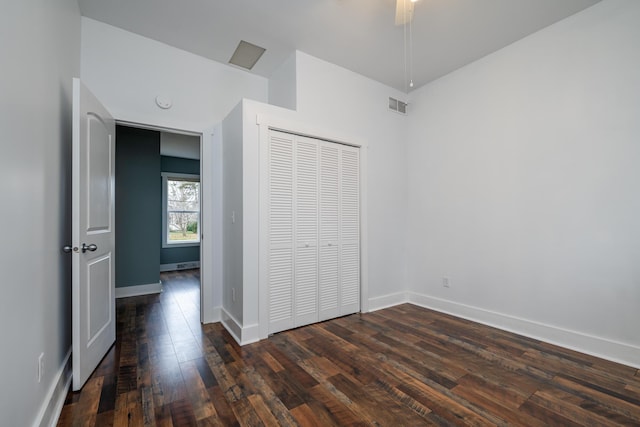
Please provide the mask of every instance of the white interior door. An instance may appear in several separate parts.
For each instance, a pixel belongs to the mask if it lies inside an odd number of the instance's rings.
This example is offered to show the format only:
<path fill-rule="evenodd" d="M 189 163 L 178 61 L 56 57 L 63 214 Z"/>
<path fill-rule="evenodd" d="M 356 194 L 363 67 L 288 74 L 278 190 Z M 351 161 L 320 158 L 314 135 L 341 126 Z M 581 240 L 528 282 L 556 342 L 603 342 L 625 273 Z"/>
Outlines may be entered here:
<path fill-rule="evenodd" d="M 79 390 L 115 341 L 115 265 L 114 261 L 115 217 L 114 204 L 115 186 L 115 123 L 110 114 L 77 78 L 73 80 L 73 119 L 72 212 L 72 310 L 73 390 Z"/>

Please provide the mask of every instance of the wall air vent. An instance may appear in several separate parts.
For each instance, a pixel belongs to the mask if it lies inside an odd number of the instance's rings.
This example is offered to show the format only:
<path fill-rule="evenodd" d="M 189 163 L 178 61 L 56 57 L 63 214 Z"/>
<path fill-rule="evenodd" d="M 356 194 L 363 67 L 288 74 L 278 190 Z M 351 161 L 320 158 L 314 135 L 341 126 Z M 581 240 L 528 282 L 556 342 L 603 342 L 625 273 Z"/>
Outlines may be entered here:
<path fill-rule="evenodd" d="M 405 115 L 407 114 L 407 106 L 408 104 L 404 102 L 391 97 L 389 97 L 389 103 L 388 105 L 389 109 L 395 112 Z"/>

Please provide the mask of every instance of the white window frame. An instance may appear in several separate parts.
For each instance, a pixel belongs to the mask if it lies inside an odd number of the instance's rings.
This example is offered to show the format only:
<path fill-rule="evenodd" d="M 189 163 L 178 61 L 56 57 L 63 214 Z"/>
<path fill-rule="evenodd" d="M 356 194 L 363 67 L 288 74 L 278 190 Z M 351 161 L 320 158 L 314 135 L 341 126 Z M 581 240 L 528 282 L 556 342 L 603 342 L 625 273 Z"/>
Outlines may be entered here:
<path fill-rule="evenodd" d="M 167 207 L 168 191 L 167 187 L 168 180 L 177 180 L 192 181 L 200 183 L 200 175 L 194 174 L 188 174 L 165 172 L 161 172 L 162 180 L 162 248 L 170 248 L 185 247 L 200 246 L 201 242 L 202 210 L 201 189 L 201 184 L 199 187 L 199 193 L 198 195 L 200 207 L 198 225 L 198 232 L 199 236 L 197 241 L 181 241 L 173 243 L 168 240 L 169 231 L 167 217 L 168 219 L 168 211 Z"/>

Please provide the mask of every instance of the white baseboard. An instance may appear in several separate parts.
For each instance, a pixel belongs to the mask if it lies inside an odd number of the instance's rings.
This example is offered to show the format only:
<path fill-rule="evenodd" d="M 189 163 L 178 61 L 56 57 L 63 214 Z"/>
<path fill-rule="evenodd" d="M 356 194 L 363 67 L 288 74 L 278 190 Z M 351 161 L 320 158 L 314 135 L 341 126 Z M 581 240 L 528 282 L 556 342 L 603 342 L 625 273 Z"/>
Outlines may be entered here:
<path fill-rule="evenodd" d="M 254 343 L 260 341 L 259 332 L 259 324 L 253 324 L 251 325 L 243 326 L 242 331 L 242 340 L 241 345 L 244 345 Z"/>
<path fill-rule="evenodd" d="M 640 369 L 640 347 L 550 325 L 459 303 L 412 292 L 399 292 L 369 299 L 369 312 L 405 303 L 410 303 L 430 309 L 455 316 L 548 343 Z M 243 326 L 222 307 L 220 313 L 222 324 L 240 345 L 250 344 L 259 340 L 259 325 L 253 325 Z"/>
<path fill-rule="evenodd" d="M 63 361 L 62 365 L 59 369 L 52 383 L 37 417 L 33 425 L 35 427 L 55 427 L 59 418 L 70 386 L 72 377 L 71 360 L 71 349 L 69 349 Z"/>
<path fill-rule="evenodd" d="M 115 287 L 115 298 L 121 298 L 137 296 L 152 294 L 161 293 L 162 291 L 162 282 L 157 282 L 159 283 L 154 283 L 141 285 L 122 287 Z"/>
<path fill-rule="evenodd" d="M 390 307 L 408 302 L 408 293 L 403 291 L 378 297 L 370 298 L 369 301 L 369 307 L 368 311 L 370 312 Z"/>
<path fill-rule="evenodd" d="M 624 364 L 636 368 L 640 368 L 640 347 L 614 341 L 533 321 L 491 311 L 417 293 L 409 292 L 409 302 L 424 307 L 521 335 L 618 363 Z"/>
<path fill-rule="evenodd" d="M 171 271 L 175 271 L 187 269 L 191 269 L 200 268 L 200 261 L 185 261 L 185 262 L 162 264 L 160 266 L 160 272 Z"/>
<path fill-rule="evenodd" d="M 241 343 L 242 327 L 238 321 L 228 312 L 221 306 L 221 323 L 230 334 L 236 341 L 239 345 L 243 345 Z"/>
<path fill-rule="evenodd" d="M 247 345 L 259 341 L 259 325 L 257 324 L 245 326 L 244 327 L 229 313 L 221 306 L 221 323 L 239 345 Z"/>

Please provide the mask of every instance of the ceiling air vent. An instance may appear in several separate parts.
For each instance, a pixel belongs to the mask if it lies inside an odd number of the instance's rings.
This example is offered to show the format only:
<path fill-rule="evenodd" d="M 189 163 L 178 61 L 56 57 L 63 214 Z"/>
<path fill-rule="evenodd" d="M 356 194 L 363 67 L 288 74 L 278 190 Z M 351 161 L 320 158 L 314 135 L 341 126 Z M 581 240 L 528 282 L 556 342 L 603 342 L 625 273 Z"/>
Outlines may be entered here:
<path fill-rule="evenodd" d="M 229 63 L 246 69 L 251 70 L 256 63 L 260 58 L 265 51 L 265 49 L 259 46 L 254 45 L 243 40 L 241 40 L 238 45 L 234 53 L 229 61 Z"/>
<path fill-rule="evenodd" d="M 389 97 L 389 109 L 398 113 L 406 115 L 407 113 L 407 103 L 403 102 L 391 97 Z"/>

